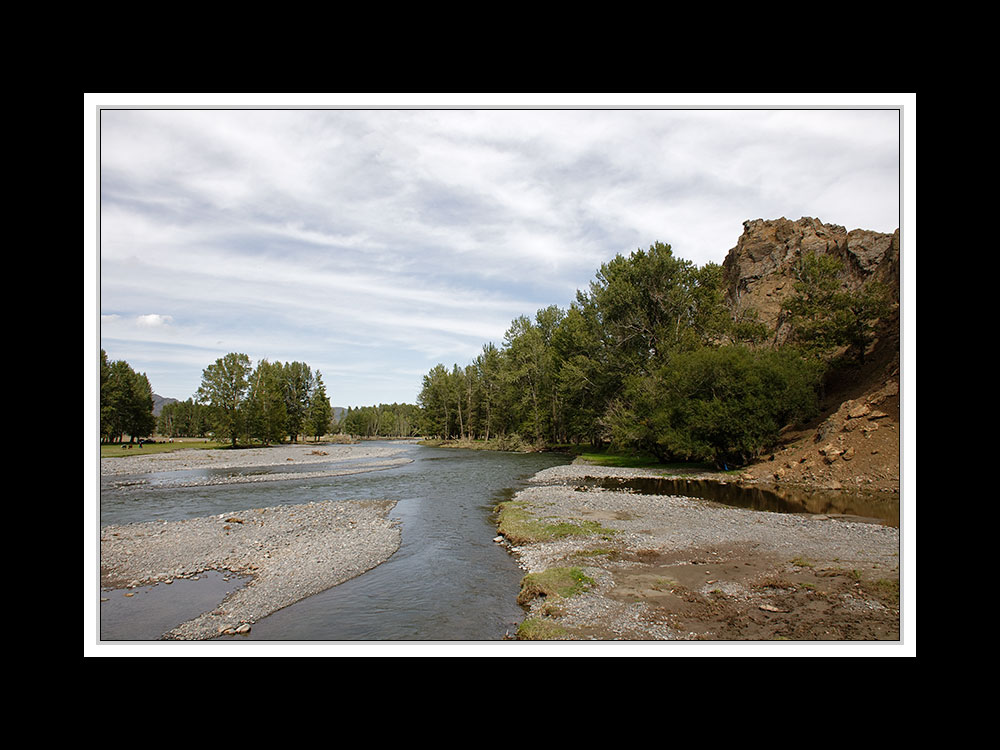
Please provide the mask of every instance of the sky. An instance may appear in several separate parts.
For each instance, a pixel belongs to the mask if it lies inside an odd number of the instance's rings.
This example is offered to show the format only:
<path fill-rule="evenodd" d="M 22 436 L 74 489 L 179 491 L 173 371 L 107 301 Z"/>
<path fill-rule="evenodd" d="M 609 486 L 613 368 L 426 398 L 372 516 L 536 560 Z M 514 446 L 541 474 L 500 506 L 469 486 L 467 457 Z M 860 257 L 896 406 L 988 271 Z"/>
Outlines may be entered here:
<path fill-rule="evenodd" d="M 382 98 L 290 105 L 276 97 L 253 100 L 189 96 L 158 102 L 155 96 L 94 95 L 85 113 L 94 149 L 91 181 L 96 217 L 85 216 L 85 275 L 91 267 L 94 316 L 102 349 L 147 375 L 156 394 L 183 400 L 195 395 L 204 369 L 230 351 L 272 361 L 301 361 L 320 372 L 334 407 L 416 401 L 425 375 L 436 363 L 468 365 L 488 341 L 500 345 L 513 319 L 552 304 L 565 309 L 610 258 L 661 242 L 695 264 L 723 261 L 749 219 L 810 216 L 849 228 L 893 232 L 901 223 L 901 96 L 805 109 L 793 98 L 772 104 L 652 100 L 637 107 L 616 100 L 550 104 L 530 97 L 480 105 L 481 100 Z"/>

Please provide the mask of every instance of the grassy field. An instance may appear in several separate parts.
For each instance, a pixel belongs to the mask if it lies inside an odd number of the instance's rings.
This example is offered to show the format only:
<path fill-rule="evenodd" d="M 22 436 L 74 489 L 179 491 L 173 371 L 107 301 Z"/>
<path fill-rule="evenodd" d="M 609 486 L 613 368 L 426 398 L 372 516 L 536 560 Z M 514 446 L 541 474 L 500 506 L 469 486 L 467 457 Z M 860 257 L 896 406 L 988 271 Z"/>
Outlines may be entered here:
<path fill-rule="evenodd" d="M 134 443 L 129 449 L 129 443 L 119 444 L 101 444 L 101 458 L 163 453 L 186 449 L 213 449 L 226 447 L 229 443 L 192 439 L 176 439 L 171 443 L 162 443 L 146 444 L 141 447 Z"/>

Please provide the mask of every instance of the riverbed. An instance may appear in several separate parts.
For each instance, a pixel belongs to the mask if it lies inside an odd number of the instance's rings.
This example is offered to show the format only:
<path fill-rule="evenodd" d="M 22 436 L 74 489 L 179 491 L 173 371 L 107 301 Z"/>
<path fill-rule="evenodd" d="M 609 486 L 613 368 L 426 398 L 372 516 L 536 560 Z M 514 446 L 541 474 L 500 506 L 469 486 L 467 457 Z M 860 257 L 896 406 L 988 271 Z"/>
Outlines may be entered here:
<path fill-rule="evenodd" d="M 242 451 L 194 451 L 128 459 L 127 472 L 117 463 L 102 471 L 100 511 L 103 583 L 99 613 L 102 634 L 119 642 L 200 638 L 218 643 L 435 641 L 458 642 L 500 641 L 514 631 L 524 613 L 515 601 L 521 573 L 515 560 L 495 541 L 494 505 L 541 470 L 568 461 L 562 455 L 459 451 L 392 442 L 344 446 L 290 446 Z M 199 591 L 216 586 L 225 598 L 196 616 L 180 606 L 178 590 Z M 159 608 L 166 618 L 184 609 L 185 623 L 156 620 L 164 631 L 153 637 L 148 615 Z M 244 576 L 252 582 L 227 593 L 222 576 Z M 354 550 L 350 555 L 315 555 L 318 550 Z M 130 632 L 129 618 L 143 625 Z M 280 585 L 293 572 L 295 583 Z M 250 608 L 240 598 L 255 600 Z"/>
<path fill-rule="evenodd" d="M 343 644 L 412 643 L 475 644 L 544 637 L 558 641 L 733 642 L 873 642 L 902 644 L 900 584 L 903 559 L 898 516 L 877 506 L 836 503 L 778 513 L 667 493 L 656 472 L 571 465 L 558 454 L 511 454 L 375 442 L 330 450 L 300 446 L 182 457 L 107 472 L 101 482 L 101 536 L 109 573 L 99 609 L 101 639 L 111 643 L 159 643 L 176 638 L 210 640 L 214 644 Z M 544 541 L 497 537 L 496 504 L 511 501 L 546 523 L 577 524 L 588 532 Z M 570 568 L 578 570 L 588 584 L 573 596 L 517 597 L 524 577 Z M 171 555 L 186 564 L 170 568 Z M 155 559 L 153 549 L 171 553 Z"/>

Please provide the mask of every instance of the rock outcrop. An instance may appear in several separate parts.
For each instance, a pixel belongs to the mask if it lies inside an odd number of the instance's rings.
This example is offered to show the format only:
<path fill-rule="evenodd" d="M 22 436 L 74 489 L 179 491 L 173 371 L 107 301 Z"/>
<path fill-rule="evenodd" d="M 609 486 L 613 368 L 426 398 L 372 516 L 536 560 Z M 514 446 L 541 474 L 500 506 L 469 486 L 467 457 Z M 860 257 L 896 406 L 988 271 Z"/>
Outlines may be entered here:
<path fill-rule="evenodd" d="M 810 425 L 791 426 L 783 433 L 783 441 L 774 454 L 749 467 L 744 478 L 753 481 L 801 484 L 838 489 L 868 489 L 898 492 L 900 488 L 900 400 L 900 315 L 898 306 L 890 319 L 883 321 L 878 336 L 864 364 L 839 371 L 828 378 L 822 415 Z M 900 231 L 889 234 L 828 224 L 807 216 L 798 220 L 752 220 L 744 222 L 744 232 L 723 263 L 727 301 L 734 316 L 753 310 L 770 331 L 776 344 L 786 340 L 789 331 L 781 312 L 782 302 L 794 292 L 796 264 L 803 254 L 816 253 L 834 255 L 843 261 L 842 284 L 851 290 L 870 280 L 886 283 L 895 302 L 900 302 Z"/>
<path fill-rule="evenodd" d="M 723 264 L 727 301 L 736 317 L 750 309 L 757 310 L 758 318 L 774 333 L 776 341 L 783 341 L 789 332 L 781 313 L 781 304 L 794 291 L 795 271 L 798 260 L 805 254 L 813 253 L 834 255 L 843 261 L 842 283 L 852 290 L 870 279 L 881 281 L 893 290 L 897 303 L 900 274 L 899 230 L 889 234 L 860 229 L 846 230 L 843 226 L 824 223 L 818 219 L 803 217 L 795 222 L 784 218 L 772 220 L 757 219 L 744 222 L 744 230 L 735 247 L 730 250 Z"/>

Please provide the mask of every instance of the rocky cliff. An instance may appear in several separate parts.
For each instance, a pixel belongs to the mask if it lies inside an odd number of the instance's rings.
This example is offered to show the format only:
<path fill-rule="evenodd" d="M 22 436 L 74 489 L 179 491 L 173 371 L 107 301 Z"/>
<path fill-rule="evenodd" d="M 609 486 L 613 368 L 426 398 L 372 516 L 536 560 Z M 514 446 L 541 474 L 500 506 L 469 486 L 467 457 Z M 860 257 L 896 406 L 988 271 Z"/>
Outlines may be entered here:
<path fill-rule="evenodd" d="M 735 247 L 730 250 L 723 264 L 727 301 L 736 316 L 749 309 L 757 310 L 759 317 L 774 333 L 779 343 L 789 334 L 780 311 L 782 301 L 793 292 L 795 266 L 803 254 L 814 253 L 832 255 L 842 260 L 844 269 L 841 279 L 846 288 L 856 288 L 870 279 L 881 281 L 895 291 L 895 301 L 899 302 L 899 229 L 890 235 L 861 229 L 846 230 L 843 226 L 824 223 L 818 219 L 804 217 L 794 222 L 784 218 L 773 220 L 754 219 L 744 222 L 744 230 Z"/>
<path fill-rule="evenodd" d="M 743 479 L 834 488 L 899 491 L 901 443 L 900 402 L 900 308 L 898 303 L 894 313 L 882 323 L 863 365 L 844 365 L 832 373 L 826 384 L 822 414 L 813 423 L 788 428 L 776 453 L 749 467 Z M 784 341 L 789 331 L 781 312 L 781 303 L 794 292 L 796 262 L 805 253 L 833 254 L 843 261 L 842 285 L 853 289 L 872 279 L 887 284 L 896 303 L 900 302 L 900 230 L 890 234 L 842 227 L 805 216 L 795 222 L 787 219 L 745 221 L 743 233 L 723 262 L 727 301 L 735 317 L 754 309 L 760 321 L 767 325 L 776 343 Z"/>

